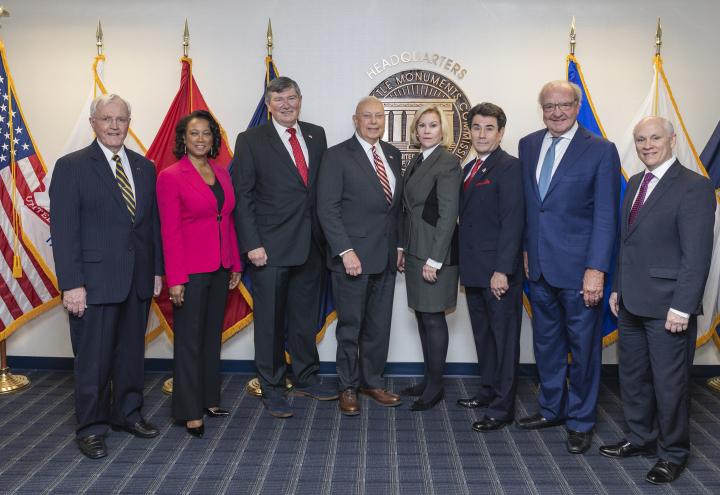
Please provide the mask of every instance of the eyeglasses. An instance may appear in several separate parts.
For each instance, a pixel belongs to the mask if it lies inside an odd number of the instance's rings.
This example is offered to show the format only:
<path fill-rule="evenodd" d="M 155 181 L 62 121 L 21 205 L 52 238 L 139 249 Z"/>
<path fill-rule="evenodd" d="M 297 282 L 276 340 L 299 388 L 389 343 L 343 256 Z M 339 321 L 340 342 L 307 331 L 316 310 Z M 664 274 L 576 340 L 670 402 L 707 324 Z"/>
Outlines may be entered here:
<path fill-rule="evenodd" d="M 562 111 L 567 111 L 572 109 L 578 101 L 574 100 L 570 102 L 552 103 L 548 103 L 541 105 L 542 110 L 547 113 L 552 113 L 555 109 L 559 109 Z"/>
<path fill-rule="evenodd" d="M 118 126 L 125 126 L 129 124 L 130 118 L 126 117 L 119 117 L 115 118 L 107 116 L 102 118 L 93 117 L 93 120 L 101 122 L 104 125 L 109 126 L 114 123 Z"/>

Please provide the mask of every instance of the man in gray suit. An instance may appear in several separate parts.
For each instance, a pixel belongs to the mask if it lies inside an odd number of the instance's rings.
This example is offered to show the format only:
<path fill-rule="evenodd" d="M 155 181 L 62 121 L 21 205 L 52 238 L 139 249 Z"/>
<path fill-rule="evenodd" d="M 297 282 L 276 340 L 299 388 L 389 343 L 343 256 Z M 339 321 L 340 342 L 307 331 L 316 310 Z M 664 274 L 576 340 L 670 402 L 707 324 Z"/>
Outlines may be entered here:
<path fill-rule="evenodd" d="M 689 437 L 689 378 L 694 355 L 697 330 L 697 315 L 702 313 L 702 298 L 711 260 L 716 199 L 710 181 L 682 166 L 673 153 L 676 137 L 671 122 L 659 117 L 647 117 L 639 122 L 633 131 L 637 154 L 647 169 L 632 177 L 628 184 L 622 210 L 620 248 L 614 285 L 610 298 L 611 309 L 618 316 L 620 388 L 624 414 L 628 428 L 627 437 L 616 444 L 599 447 L 601 455 L 618 458 L 641 455 L 657 455 L 659 459 L 645 478 L 652 484 L 669 483 L 678 477 L 686 465 L 690 450 Z"/>
<path fill-rule="evenodd" d="M 327 150 L 322 161 L 318 182 L 318 215 L 328 243 L 327 265 L 331 272 L 338 321 L 336 329 L 337 347 L 336 363 L 339 382 L 341 412 L 346 415 L 357 415 L 360 411 L 356 391 L 366 394 L 383 406 L 395 406 L 401 404 L 398 396 L 384 389 L 383 371 L 387 358 L 396 272 L 403 253 L 398 250 L 398 222 L 401 205 L 401 156 L 398 149 L 381 140 L 385 126 L 385 114 L 382 102 L 374 97 L 365 97 L 358 103 L 353 120 L 357 132 L 349 139 Z"/>

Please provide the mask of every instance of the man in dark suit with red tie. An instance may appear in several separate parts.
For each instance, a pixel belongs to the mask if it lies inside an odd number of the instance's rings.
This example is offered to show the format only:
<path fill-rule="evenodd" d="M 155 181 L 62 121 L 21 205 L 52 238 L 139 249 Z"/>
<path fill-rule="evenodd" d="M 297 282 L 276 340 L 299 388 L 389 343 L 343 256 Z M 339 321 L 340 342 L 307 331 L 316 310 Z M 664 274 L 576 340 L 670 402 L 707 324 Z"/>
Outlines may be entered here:
<path fill-rule="evenodd" d="M 78 446 L 85 456 L 95 459 L 107 456 L 105 441 L 110 425 L 114 430 L 124 430 L 138 437 L 150 438 L 159 434 L 157 429 L 142 418 L 144 375 L 144 339 L 151 299 L 160 293 L 163 264 L 155 189 L 155 170 L 152 163 L 123 145 L 129 129 L 130 109 L 128 103 L 115 94 L 97 97 L 90 106 L 90 124 L 97 138 L 90 146 L 60 158 L 55 166 L 49 193 L 52 213 L 51 226 L 52 246 L 59 287 L 63 292 L 63 306 L 68 310 L 71 338 L 74 356 L 75 404 L 78 426 L 76 433 Z"/>
<path fill-rule="evenodd" d="M 481 432 L 494 430 L 504 427 L 514 419 L 514 409 L 520 334 L 522 319 L 522 239 L 525 217 L 521 162 L 500 148 L 507 120 L 504 111 L 498 106 L 491 103 L 481 103 L 470 110 L 467 118 L 474 150 L 477 156 L 464 166 L 459 219 L 459 247 L 460 279 L 465 290 L 481 375 L 481 387 L 473 398 L 459 398 L 458 405 L 469 408 L 487 406 L 483 418 L 473 424 L 473 429 Z"/>
<path fill-rule="evenodd" d="M 660 117 L 647 117 L 637 124 L 633 132 L 637 152 L 646 169 L 632 177 L 628 184 L 622 208 L 620 244 L 615 281 L 610 300 L 611 309 L 618 318 L 619 336 L 618 351 L 621 399 L 627 427 L 626 438 L 616 444 L 599 447 L 602 455 L 619 458 L 639 455 L 656 456 L 660 459 L 647 474 L 646 481 L 655 484 L 669 483 L 678 477 L 686 465 L 690 452 L 689 427 L 689 379 L 694 355 L 697 330 L 697 315 L 702 313 L 702 299 L 711 261 L 716 200 L 711 181 L 684 167 L 672 153 L 676 138 L 672 123 Z"/>
<path fill-rule="evenodd" d="M 321 158 L 327 147 L 323 127 L 298 121 L 302 100 L 300 89 L 296 82 L 286 77 L 278 77 L 267 84 L 264 100 L 273 118 L 266 125 L 250 129 L 238 135 L 232 168 L 237 201 L 235 215 L 239 245 L 242 253 L 247 255 L 253 294 L 255 361 L 262 390 L 262 400 L 269 413 L 275 417 L 286 418 L 294 415 L 285 395 L 286 362 L 285 357 L 287 326 L 287 348 L 290 355 L 296 393 L 320 400 L 337 399 L 337 391 L 318 380 L 319 360 L 315 340 L 324 278 L 324 240 L 319 224 L 315 207 L 316 185 Z"/>

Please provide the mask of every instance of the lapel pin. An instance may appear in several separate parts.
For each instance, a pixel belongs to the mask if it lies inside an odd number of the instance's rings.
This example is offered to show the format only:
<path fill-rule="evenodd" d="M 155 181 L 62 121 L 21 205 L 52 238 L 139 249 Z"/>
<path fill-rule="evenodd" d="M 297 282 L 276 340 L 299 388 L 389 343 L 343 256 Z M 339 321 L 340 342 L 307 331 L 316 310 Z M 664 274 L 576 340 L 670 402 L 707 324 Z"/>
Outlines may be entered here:
<path fill-rule="evenodd" d="M 394 156 L 393 155 L 389 155 L 387 156 L 391 159 L 394 159 Z"/>
<path fill-rule="evenodd" d="M 308 134 L 308 138 L 311 139 L 314 137 L 310 134 Z"/>
<path fill-rule="evenodd" d="M 483 173 L 485 173 L 487 170 L 487 168 L 484 168 L 480 171 Z"/>

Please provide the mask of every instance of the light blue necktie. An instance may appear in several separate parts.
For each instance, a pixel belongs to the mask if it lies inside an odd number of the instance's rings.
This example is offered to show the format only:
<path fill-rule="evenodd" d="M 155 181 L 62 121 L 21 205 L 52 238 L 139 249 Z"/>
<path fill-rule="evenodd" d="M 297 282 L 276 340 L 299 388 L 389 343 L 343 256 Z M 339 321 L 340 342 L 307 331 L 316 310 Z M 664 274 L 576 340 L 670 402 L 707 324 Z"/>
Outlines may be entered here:
<path fill-rule="evenodd" d="M 543 161 L 538 182 L 538 187 L 541 200 L 543 201 L 550 184 L 552 175 L 552 170 L 555 159 L 555 148 L 560 139 L 559 137 L 551 137 L 552 140 Z"/>

